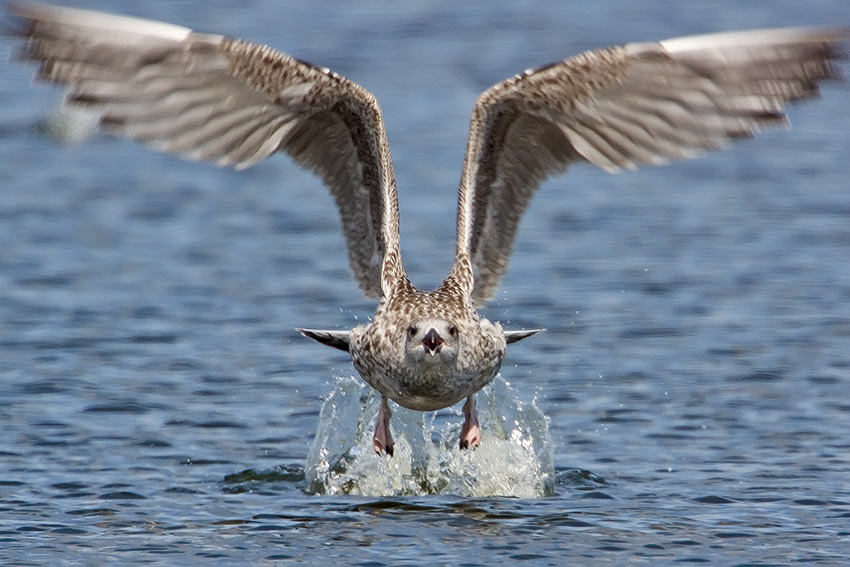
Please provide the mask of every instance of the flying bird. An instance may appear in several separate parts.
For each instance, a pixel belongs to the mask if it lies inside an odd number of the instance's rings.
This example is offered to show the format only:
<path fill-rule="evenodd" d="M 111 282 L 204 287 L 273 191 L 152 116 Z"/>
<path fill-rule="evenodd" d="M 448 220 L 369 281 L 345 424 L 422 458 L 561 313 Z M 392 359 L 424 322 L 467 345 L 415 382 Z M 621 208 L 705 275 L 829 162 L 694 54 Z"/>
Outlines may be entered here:
<path fill-rule="evenodd" d="M 539 330 L 510 330 L 479 316 L 477 308 L 491 298 L 507 268 L 520 218 L 541 181 L 581 161 L 612 172 L 692 157 L 786 122 L 785 106 L 818 95 L 820 82 L 842 78 L 835 63 L 849 34 L 847 29 L 781 28 L 693 36 L 593 50 L 515 75 L 485 90 L 474 103 L 458 193 L 456 254 L 447 278 L 433 291 L 420 291 L 408 280 L 400 256 L 397 190 L 381 109 L 372 93 L 330 70 L 292 57 L 267 46 L 154 21 L 41 4 L 12 2 L 6 5 L 18 24 L 11 32 L 21 41 L 20 58 L 38 63 L 37 78 L 69 87 L 66 103 L 94 110 L 104 131 L 141 141 L 160 150 L 243 170 L 280 151 L 319 176 L 334 197 L 341 220 L 351 268 L 362 292 L 379 302 L 371 322 L 346 330 L 298 329 L 305 336 L 349 353 L 360 376 L 383 396 L 373 437 L 374 451 L 393 455 L 388 399 L 413 410 L 434 411 L 464 401 L 460 448 L 477 447 L 481 437 L 473 395 L 496 376 L 509 344 L 533 335 Z"/>

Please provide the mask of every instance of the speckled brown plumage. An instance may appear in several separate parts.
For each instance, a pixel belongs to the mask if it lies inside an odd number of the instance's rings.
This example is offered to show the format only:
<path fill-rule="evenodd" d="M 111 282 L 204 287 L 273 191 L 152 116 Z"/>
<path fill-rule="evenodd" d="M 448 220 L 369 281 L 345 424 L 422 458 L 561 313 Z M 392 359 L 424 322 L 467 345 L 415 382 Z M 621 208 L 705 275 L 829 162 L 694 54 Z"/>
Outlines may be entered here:
<path fill-rule="evenodd" d="M 506 342 L 500 325 L 480 318 L 466 296 L 458 292 L 459 287 L 449 282 L 430 292 L 417 290 L 403 277 L 387 299 L 379 307 L 371 323 L 354 329 L 351 333 L 351 351 L 355 366 L 366 381 L 385 396 L 410 409 L 423 410 L 434 410 L 452 405 L 476 392 L 493 378 L 498 370 L 505 352 Z M 458 357 L 448 369 L 441 367 L 424 367 L 406 362 L 403 344 L 396 337 L 403 337 L 411 323 L 426 319 L 439 319 L 452 322 L 457 328 Z M 451 377 L 447 379 L 447 370 Z"/>
<path fill-rule="evenodd" d="M 541 181 L 580 160 L 610 171 L 690 157 L 784 122 L 786 104 L 817 95 L 819 82 L 841 77 L 833 63 L 848 30 L 790 28 L 684 37 L 655 43 L 637 43 L 591 51 L 510 77 L 483 92 L 473 108 L 458 197 L 456 257 L 447 279 L 434 291 L 420 291 L 411 285 L 402 266 L 399 242 L 397 190 L 382 115 L 373 94 L 342 76 L 261 45 L 163 23 L 44 5 L 11 2 L 7 7 L 20 21 L 21 57 L 39 63 L 38 78 L 69 86 L 68 102 L 85 105 L 99 113 L 104 128 L 161 149 L 238 168 L 248 167 L 281 150 L 299 164 L 315 172 L 330 190 L 338 206 L 352 270 L 363 292 L 380 301 L 372 322 L 348 331 L 301 330 L 305 335 L 350 353 L 360 376 L 383 395 L 374 438 L 376 451 L 392 452 L 387 399 L 416 410 L 435 410 L 465 400 L 461 447 L 478 445 L 480 437 L 472 395 L 496 375 L 508 344 L 534 333 L 510 331 L 479 317 L 475 307 L 491 298 L 507 268 L 519 221 Z"/>

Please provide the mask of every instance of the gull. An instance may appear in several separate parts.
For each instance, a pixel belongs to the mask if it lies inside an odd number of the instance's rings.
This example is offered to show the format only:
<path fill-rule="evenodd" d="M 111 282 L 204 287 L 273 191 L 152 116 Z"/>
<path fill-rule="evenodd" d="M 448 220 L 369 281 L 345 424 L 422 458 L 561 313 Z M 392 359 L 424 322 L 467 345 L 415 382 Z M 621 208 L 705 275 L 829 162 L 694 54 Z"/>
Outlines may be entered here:
<path fill-rule="evenodd" d="M 820 82 L 842 78 L 836 66 L 848 29 L 783 28 L 700 35 L 593 50 L 515 75 L 485 90 L 474 104 L 458 192 L 456 256 L 446 279 L 433 291 L 418 290 L 409 280 L 401 262 L 397 189 L 382 114 L 374 95 L 338 74 L 262 45 L 160 22 L 42 4 L 13 2 L 6 5 L 19 24 L 12 32 L 21 41 L 20 58 L 38 63 L 36 78 L 68 87 L 66 103 L 94 110 L 104 131 L 187 157 L 243 170 L 280 151 L 322 179 L 337 204 L 353 275 L 365 295 L 379 302 L 371 322 L 346 330 L 298 329 L 305 336 L 348 353 L 360 376 L 382 396 L 373 438 L 374 451 L 393 455 L 388 399 L 415 411 L 435 411 L 465 400 L 459 448 L 476 448 L 482 439 L 473 395 L 496 376 L 509 345 L 540 330 L 510 330 L 479 316 L 477 309 L 492 297 L 508 265 L 519 221 L 541 181 L 583 161 L 609 172 L 689 158 L 788 121 L 783 109 L 790 103 L 818 96 Z"/>

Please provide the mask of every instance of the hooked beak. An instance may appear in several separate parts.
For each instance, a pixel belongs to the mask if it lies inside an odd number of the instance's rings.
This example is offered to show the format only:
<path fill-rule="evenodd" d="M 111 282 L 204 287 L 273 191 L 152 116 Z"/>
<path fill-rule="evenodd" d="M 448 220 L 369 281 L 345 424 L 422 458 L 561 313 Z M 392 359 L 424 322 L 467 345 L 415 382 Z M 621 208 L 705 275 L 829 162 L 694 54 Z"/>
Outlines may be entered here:
<path fill-rule="evenodd" d="M 431 328 L 423 338 L 421 342 L 430 355 L 433 356 L 440 352 L 441 347 L 444 343 L 444 341 L 436 331 L 434 328 Z"/>

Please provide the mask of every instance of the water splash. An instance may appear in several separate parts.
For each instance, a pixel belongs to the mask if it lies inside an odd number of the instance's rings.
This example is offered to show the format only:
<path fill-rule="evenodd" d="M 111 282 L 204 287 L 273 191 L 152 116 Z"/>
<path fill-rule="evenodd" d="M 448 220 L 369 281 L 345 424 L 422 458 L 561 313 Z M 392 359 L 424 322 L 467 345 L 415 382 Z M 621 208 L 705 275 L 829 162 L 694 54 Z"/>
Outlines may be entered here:
<path fill-rule="evenodd" d="M 476 395 L 482 438 L 481 444 L 475 451 L 461 451 L 457 445 L 462 420 L 459 416 L 417 412 L 394 406 L 391 426 L 396 443 L 393 458 L 376 456 L 372 448 L 372 432 L 380 401 L 379 395 L 356 377 L 340 378 L 321 408 L 319 427 L 307 458 L 305 472 L 308 489 L 315 493 L 379 496 L 435 494 L 452 494 L 471 497 L 504 496 L 531 498 L 553 495 L 555 480 L 552 450 L 548 435 L 548 419 L 534 403 L 519 401 L 509 384 L 499 376 Z"/>
<path fill-rule="evenodd" d="M 57 107 L 38 125 L 39 129 L 55 140 L 63 144 L 74 145 L 87 141 L 94 137 L 98 133 L 99 115 L 92 110 L 77 106 L 68 106 L 63 104 Z"/>

